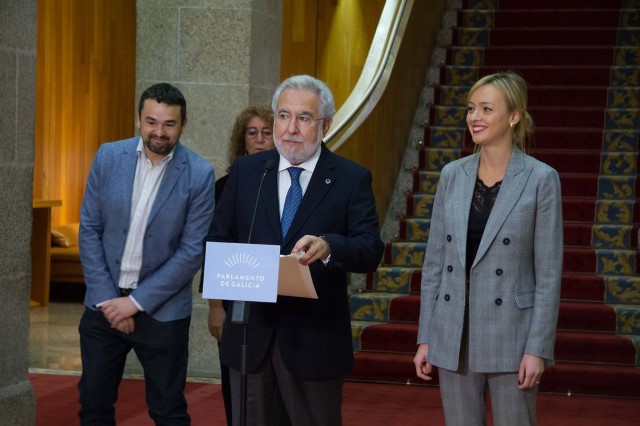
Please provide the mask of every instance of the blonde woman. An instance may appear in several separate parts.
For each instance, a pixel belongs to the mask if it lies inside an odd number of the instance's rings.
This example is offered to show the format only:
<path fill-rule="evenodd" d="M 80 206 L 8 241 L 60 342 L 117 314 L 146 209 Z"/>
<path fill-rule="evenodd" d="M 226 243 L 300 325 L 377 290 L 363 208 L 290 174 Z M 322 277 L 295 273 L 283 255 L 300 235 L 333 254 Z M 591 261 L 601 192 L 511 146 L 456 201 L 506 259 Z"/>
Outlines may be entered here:
<path fill-rule="evenodd" d="M 435 198 L 422 278 L 421 305 L 417 352 L 414 361 L 417 377 L 430 381 L 434 366 L 438 368 L 441 396 L 447 425 L 486 425 L 485 399 L 487 390 L 491 395 L 494 425 L 532 425 L 536 423 L 535 398 L 545 367 L 553 364 L 555 332 L 558 313 L 563 250 L 560 182 L 556 170 L 525 154 L 525 145 L 532 135 L 533 123 L 527 109 L 527 84 L 516 73 L 506 72 L 484 76 L 471 89 L 468 96 L 467 124 L 475 146 L 474 154 L 453 162 L 443 168 Z"/>

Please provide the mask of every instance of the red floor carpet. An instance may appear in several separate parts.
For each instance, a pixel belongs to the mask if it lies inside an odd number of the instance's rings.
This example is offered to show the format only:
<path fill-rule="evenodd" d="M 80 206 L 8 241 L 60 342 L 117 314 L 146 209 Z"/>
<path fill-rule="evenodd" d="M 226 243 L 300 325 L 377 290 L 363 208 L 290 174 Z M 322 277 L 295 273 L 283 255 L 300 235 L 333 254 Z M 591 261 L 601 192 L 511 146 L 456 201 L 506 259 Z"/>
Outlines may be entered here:
<path fill-rule="evenodd" d="M 438 387 L 373 384 L 347 382 L 345 386 L 343 412 L 344 426 L 383 426 L 444 425 Z M 562 395 L 541 394 L 538 399 L 538 425 L 583 426 L 608 425 L 626 426 L 638 424 L 638 414 L 640 410 L 640 400 L 568 396 Z M 79 376 L 44 374 L 29 374 L 30 379 L 35 391 L 37 403 L 36 426 L 66 426 L 78 423 L 77 412 L 79 408 L 76 384 Z M 193 425 L 225 425 L 220 386 L 214 384 L 188 383 L 186 393 Z M 122 426 L 144 426 L 153 424 L 147 415 L 144 399 L 144 385 L 142 380 L 123 380 L 117 407 L 117 425 Z"/>

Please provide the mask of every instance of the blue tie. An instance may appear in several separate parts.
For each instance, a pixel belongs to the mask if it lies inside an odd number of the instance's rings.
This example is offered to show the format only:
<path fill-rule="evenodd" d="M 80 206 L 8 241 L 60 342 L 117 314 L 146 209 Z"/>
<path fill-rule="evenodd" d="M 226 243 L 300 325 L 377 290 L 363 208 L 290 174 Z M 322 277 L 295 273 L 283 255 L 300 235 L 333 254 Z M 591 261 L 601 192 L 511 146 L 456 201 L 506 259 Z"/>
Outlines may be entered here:
<path fill-rule="evenodd" d="M 287 169 L 291 178 L 291 185 L 287 193 L 281 219 L 282 238 L 284 239 L 292 222 L 301 201 L 303 195 L 302 193 L 302 189 L 299 182 L 299 177 L 303 169 L 298 167 L 290 167 Z"/>

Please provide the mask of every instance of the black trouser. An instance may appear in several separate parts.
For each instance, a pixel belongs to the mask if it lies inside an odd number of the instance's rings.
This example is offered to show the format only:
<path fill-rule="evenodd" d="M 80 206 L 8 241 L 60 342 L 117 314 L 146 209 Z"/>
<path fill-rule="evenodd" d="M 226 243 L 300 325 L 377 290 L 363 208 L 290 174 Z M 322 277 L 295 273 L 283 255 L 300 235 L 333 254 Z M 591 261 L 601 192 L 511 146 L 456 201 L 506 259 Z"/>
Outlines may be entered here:
<path fill-rule="evenodd" d="M 162 322 L 154 319 L 142 311 L 135 315 L 135 332 L 126 335 L 111 327 L 102 312 L 86 308 L 79 325 L 81 353 L 83 370 L 79 385 L 81 409 L 79 413 L 81 424 L 115 425 L 115 411 L 114 407 L 128 352 L 133 348 L 143 368 L 145 379 L 146 399 L 150 415 L 157 425 L 191 425 L 184 393 L 187 370 L 190 317 L 174 321 Z M 142 400 L 135 403 L 143 404 Z"/>

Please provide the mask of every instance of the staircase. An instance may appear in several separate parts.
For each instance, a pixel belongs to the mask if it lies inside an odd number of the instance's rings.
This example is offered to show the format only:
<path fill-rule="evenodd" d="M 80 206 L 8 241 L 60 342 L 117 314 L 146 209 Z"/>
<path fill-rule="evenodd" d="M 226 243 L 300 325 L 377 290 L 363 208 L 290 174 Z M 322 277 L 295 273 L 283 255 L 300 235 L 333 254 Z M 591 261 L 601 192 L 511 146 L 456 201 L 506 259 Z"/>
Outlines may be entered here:
<path fill-rule="evenodd" d="M 534 149 L 529 153 L 559 171 L 562 187 L 565 249 L 560 311 L 555 353 L 557 365 L 545 372 L 540 391 L 640 398 L 640 290 L 638 238 L 640 219 L 640 180 L 638 176 L 640 113 L 640 0 L 466 0 L 457 14 L 457 24 L 452 30 L 452 38 L 429 111 L 429 125 L 425 127 L 424 144 L 419 153 L 419 167 L 413 174 L 413 190 L 406 198 L 406 215 L 400 221 L 398 239 L 387 242 L 383 263 L 375 273 L 368 276 L 365 291 L 351 295 L 352 328 L 356 365 L 350 379 L 413 384 L 425 383 L 416 378 L 412 360 L 415 355 L 421 274 L 434 194 L 442 165 L 470 153 L 472 142 L 465 125 L 466 95 L 471 85 L 481 76 L 497 71 L 514 70 L 529 82 L 529 110 L 536 124 Z"/>

